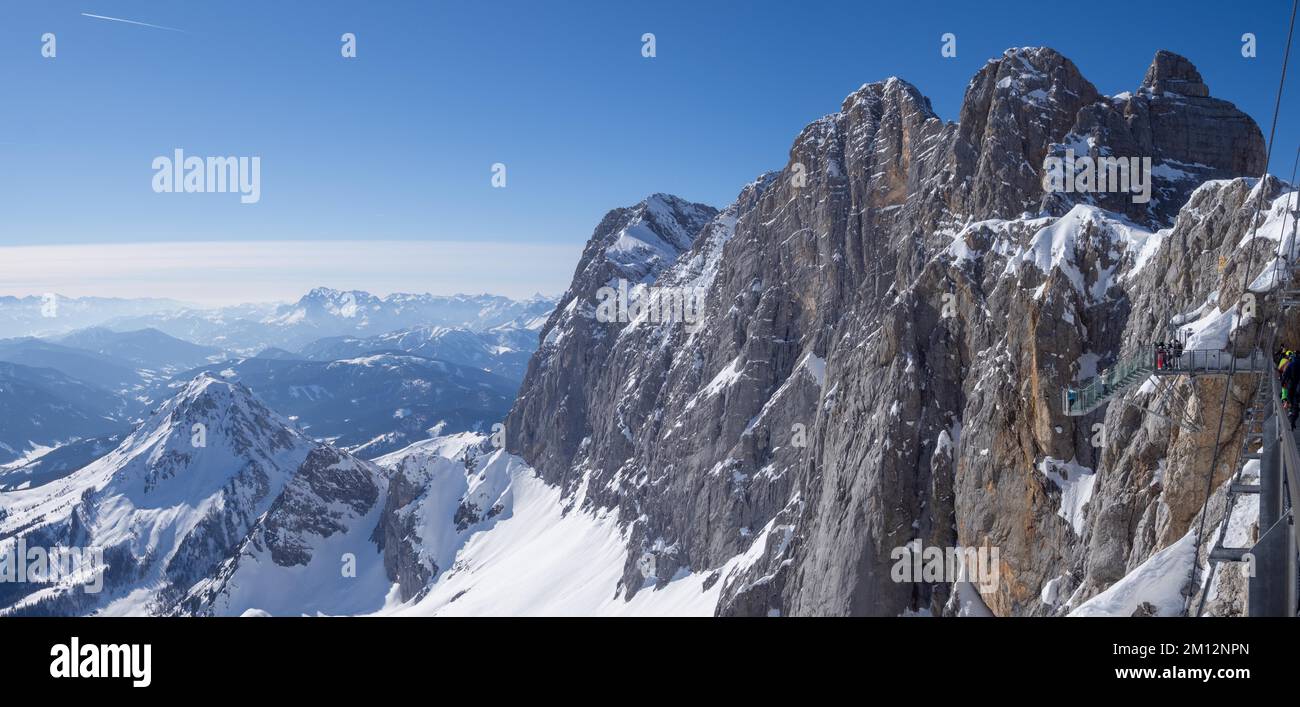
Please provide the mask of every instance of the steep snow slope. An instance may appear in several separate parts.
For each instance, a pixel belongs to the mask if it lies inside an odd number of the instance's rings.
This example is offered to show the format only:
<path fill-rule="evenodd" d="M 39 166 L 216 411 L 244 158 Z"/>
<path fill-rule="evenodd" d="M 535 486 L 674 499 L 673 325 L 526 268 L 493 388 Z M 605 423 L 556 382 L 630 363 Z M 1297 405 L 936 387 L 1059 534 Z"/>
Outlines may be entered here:
<path fill-rule="evenodd" d="M 384 506 L 380 501 L 387 484 L 373 466 L 324 447 L 315 449 L 229 559 L 225 560 L 211 578 L 200 579 L 188 592 L 183 611 L 238 616 L 255 609 L 275 615 L 320 614 L 332 615 L 365 613 L 383 606 L 392 587 L 372 535 Z"/>
<path fill-rule="evenodd" d="M 463 435 L 421 443 L 376 461 L 395 472 L 394 488 L 400 488 L 402 477 L 418 486 L 420 494 L 394 509 L 395 517 L 388 519 L 390 535 L 385 551 L 394 555 L 411 554 L 411 561 L 426 570 L 416 586 L 402 592 L 411 599 L 388 607 L 380 614 L 413 616 L 620 615 L 713 615 L 722 585 L 719 579 L 744 564 L 748 558 L 737 558 L 716 572 L 681 574 L 656 590 L 650 585 L 629 599 L 621 580 L 628 553 L 626 533 L 615 512 L 585 510 L 580 499 L 564 498 L 559 489 L 546 483 L 518 458 L 500 451 L 483 452 L 482 439 Z M 412 578 L 418 574 L 409 569 L 403 574 Z M 391 529 L 406 531 L 399 539 Z"/>
<path fill-rule="evenodd" d="M 1189 534 L 1154 555 L 1103 592 L 1091 598 L 1069 613 L 1073 617 L 1092 617 L 1101 616 L 1124 617 L 1131 616 L 1145 603 L 1154 607 L 1153 616 L 1179 616 L 1186 600 L 1181 591 L 1193 564 L 1194 532 Z"/>
<path fill-rule="evenodd" d="M 658 590 L 640 592 L 629 602 L 618 589 L 629 549 L 616 517 L 606 513 L 596 514 L 576 508 L 565 515 L 565 503 L 558 489 L 541 481 L 515 458 L 510 466 L 507 505 L 492 529 L 470 536 L 456 554 L 450 569 L 434 582 L 427 594 L 411 605 L 384 612 L 392 615 L 439 616 L 618 616 L 655 615 L 712 616 L 722 587 L 709 573 L 683 574 Z"/>

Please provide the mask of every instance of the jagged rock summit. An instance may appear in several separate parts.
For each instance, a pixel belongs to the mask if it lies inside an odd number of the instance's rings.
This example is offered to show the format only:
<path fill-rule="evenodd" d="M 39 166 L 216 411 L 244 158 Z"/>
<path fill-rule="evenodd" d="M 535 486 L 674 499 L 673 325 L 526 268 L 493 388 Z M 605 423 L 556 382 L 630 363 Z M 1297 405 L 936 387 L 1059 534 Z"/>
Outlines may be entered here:
<path fill-rule="evenodd" d="M 1209 97 L 1209 90 L 1195 66 L 1186 58 L 1165 50 L 1160 50 L 1156 54 L 1144 77 L 1141 88 L 1152 93 L 1171 93 L 1183 96 L 1198 97 Z"/>

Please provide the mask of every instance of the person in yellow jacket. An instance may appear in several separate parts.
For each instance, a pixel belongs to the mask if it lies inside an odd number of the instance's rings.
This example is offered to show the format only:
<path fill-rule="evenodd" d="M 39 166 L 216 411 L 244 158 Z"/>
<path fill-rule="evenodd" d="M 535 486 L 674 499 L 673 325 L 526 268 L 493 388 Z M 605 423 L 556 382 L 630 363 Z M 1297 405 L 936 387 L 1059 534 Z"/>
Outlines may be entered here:
<path fill-rule="evenodd" d="M 1275 355 L 1277 358 L 1277 364 L 1276 371 L 1280 381 L 1282 381 L 1280 398 L 1284 409 L 1289 409 L 1291 406 L 1288 392 L 1288 388 L 1285 384 L 1287 379 L 1286 372 L 1290 365 L 1294 357 L 1295 351 L 1286 349 L 1279 349 Z"/>
<path fill-rule="evenodd" d="M 1281 384 L 1284 404 L 1287 410 L 1291 429 L 1295 430 L 1297 418 L 1300 414 L 1300 406 L 1295 399 L 1300 398 L 1300 365 L 1295 364 L 1295 351 L 1289 351 L 1284 365 L 1280 367 L 1281 373 Z"/>

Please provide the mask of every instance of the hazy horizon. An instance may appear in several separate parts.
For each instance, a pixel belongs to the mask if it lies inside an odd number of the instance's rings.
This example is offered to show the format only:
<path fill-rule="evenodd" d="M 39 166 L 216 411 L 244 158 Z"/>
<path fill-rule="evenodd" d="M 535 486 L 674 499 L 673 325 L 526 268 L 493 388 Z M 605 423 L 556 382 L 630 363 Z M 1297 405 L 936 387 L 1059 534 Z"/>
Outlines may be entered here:
<path fill-rule="evenodd" d="M 212 307 L 252 303 L 294 301 L 315 287 L 365 291 L 382 297 L 394 293 L 448 295 L 484 293 L 523 299 L 539 294 L 554 296 L 566 290 L 582 248 L 573 244 L 532 244 L 449 241 L 268 241 L 240 242 L 138 243 L 0 247 L 0 296 L 39 296 L 49 292 L 68 297 L 159 298 Z"/>

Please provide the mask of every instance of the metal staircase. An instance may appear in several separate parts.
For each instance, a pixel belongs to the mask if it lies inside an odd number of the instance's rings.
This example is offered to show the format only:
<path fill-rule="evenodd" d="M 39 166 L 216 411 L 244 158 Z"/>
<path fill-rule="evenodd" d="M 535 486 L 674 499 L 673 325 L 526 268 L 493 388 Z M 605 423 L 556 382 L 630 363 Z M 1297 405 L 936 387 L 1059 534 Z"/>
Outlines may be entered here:
<path fill-rule="evenodd" d="M 1154 367 L 1154 359 L 1143 346 L 1140 350 L 1115 366 L 1094 377 L 1082 388 L 1068 388 L 1062 391 L 1064 412 L 1068 416 L 1080 416 L 1085 415 L 1103 406 L 1116 394 L 1147 378 Z"/>
<path fill-rule="evenodd" d="M 1089 414 L 1136 385 L 1146 382 L 1150 377 L 1221 375 L 1266 371 L 1273 367 L 1265 351 L 1256 351 L 1245 357 L 1237 357 L 1234 362 L 1232 352 L 1214 349 L 1183 350 L 1176 356 L 1170 351 L 1159 352 L 1154 344 L 1140 345 L 1127 357 L 1078 388 L 1066 388 L 1062 390 L 1063 413 L 1068 416 L 1081 416 Z M 1171 404 L 1177 402 L 1186 408 L 1187 394 L 1175 392 L 1173 383 L 1159 387 L 1157 399 Z M 1142 409 L 1180 424 L 1199 418 L 1165 405 L 1165 414 L 1152 409 Z"/>
<path fill-rule="evenodd" d="M 1272 395 L 1273 385 L 1269 377 L 1262 375 L 1256 386 L 1256 392 L 1244 414 L 1242 425 L 1244 433 L 1236 464 L 1236 471 L 1227 492 L 1223 514 L 1215 534 L 1215 539 L 1208 556 L 1207 576 L 1212 581 L 1218 563 L 1224 561 L 1238 562 L 1244 560 L 1254 547 L 1228 547 L 1224 545 L 1228 526 L 1238 496 L 1244 494 L 1259 494 L 1261 490 L 1259 478 L 1259 463 L 1262 457 L 1266 421 L 1273 413 Z M 1256 461 L 1256 483 L 1245 483 L 1245 470 L 1250 461 Z"/>
<path fill-rule="evenodd" d="M 1289 615 L 1294 615 L 1298 588 L 1296 548 L 1300 541 L 1292 511 L 1300 502 L 1300 447 L 1282 406 L 1278 376 L 1270 352 L 1274 343 L 1271 337 L 1266 346 L 1242 358 L 1229 351 L 1203 349 L 1182 351 L 1148 345 L 1139 346 L 1114 366 L 1097 375 L 1081 387 L 1062 390 L 1064 415 L 1084 416 L 1116 399 L 1189 430 L 1201 430 L 1200 406 L 1193 405 L 1188 387 L 1179 385 L 1182 377 L 1227 376 L 1224 395 L 1228 396 L 1235 373 L 1257 374 L 1253 396 L 1242 414 L 1241 440 L 1221 516 L 1216 520 L 1203 574 L 1199 561 L 1193 564 L 1192 586 L 1200 586 L 1200 603 L 1192 607 L 1193 592 L 1188 593 L 1185 614 L 1201 615 L 1221 562 L 1251 562 L 1251 596 L 1261 591 L 1258 603 L 1251 599 L 1251 611 L 1276 615 L 1291 606 Z M 1252 495 L 1275 505 L 1276 513 L 1270 515 L 1265 529 L 1262 509 L 1258 539 L 1249 547 L 1229 546 L 1227 534 L 1239 498 Z M 1274 290 L 1283 308 L 1300 307 L 1300 291 L 1287 276 L 1288 288 Z M 1269 586 L 1260 589 L 1253 578 L 1257 552 L 1268 555 Z M 1153 388 L 1148 407 L 1137 403 L 1128 393 L 1137 386 L 1151 382 Z M 1266 479 L 1264 456 L 1267 450 L 1275 450 L 1270 470 Z M 1254 461 L 1260 475 L 1247 476 L 1246 471 Z M 1279 551 L 1274 546 L 1281 538 L 1290 549 Z M 1201 514 L 1209 514 L 1208 495 Z M 1272 419 L 1284 430 L 1270 429 Z M 1202 528 L 1197 545 L 1207 536 Z M 1203 524 L 1214 519 L 1203 515 Z"/>
<path fill-rule="evenodd" d="M 1283 308 L 1300 306 L 1300 289 L 1295 289 L 1293 283 L 1289 289 L 1283 289 L 1279 291 L 1279 303 Z"/>

